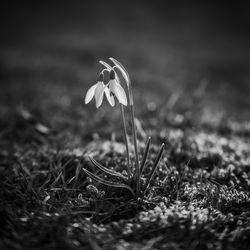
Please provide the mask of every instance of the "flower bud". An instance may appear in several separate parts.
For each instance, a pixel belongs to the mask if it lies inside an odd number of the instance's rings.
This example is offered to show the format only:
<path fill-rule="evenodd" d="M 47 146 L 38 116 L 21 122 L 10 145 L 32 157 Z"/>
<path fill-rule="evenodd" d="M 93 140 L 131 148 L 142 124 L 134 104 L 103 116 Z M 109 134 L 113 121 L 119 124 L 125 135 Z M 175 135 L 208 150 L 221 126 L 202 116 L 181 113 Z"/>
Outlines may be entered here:
<path fill-rule="evenodd" d="M 110 73 L 110 80 L 114 80 L 115 78 L 115 74 L 114 70 L 111 70 Z"/>
<path fill-rule="evenodd" d="M 102 73 L 99 75 L 98 82 L 103 82 L 104 80 L 104 74 Z"/>

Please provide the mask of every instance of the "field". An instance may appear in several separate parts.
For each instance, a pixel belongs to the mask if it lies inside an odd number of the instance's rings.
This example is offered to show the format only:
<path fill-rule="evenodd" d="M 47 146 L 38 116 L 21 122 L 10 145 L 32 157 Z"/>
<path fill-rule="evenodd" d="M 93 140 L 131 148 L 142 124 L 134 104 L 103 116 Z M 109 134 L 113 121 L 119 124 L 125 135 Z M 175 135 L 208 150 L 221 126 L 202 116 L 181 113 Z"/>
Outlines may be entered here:
<path fill-rule="evenodd" d="M 249 19 L 243 7 L 236 8 L 228 20 L 226 14 L 221 17 L 222 10 L 209 5 L 203 7 L 170 5 L 166 8 L 163 3 L 156 5 L 146 2 L 142 5 L 138 2 L 131 4 L 125 2 L 108 4 L 87 1 L 81 4 L 69 6 L 63 3 L 59 7 L 46 2 L 42 4 L 6 6 L 7 15 L 2 16 L 3 36 L 0 49 L 1 61 L 0 88 L 0 249 L 115 249 L 119 250 L 132 249 L 166 249 L 170 250 L 189 249 L 249 249 L 250 227 L 250 71 L 249 46 L 250 38 L 245 29 L 249 28 L 235 21 L 246 23 Z M 141 160 L 147 137 L 151 135 L 152 143 L 145 172 L 141 180 L 143 184 L 149 174 L 161 143 L 165 143 L 166 147 L 160 164 L 145 196 L 136 200 L 124 189 L 105 186 L 89 179 L 81 168 L 87 169 L 105 178 L 90 162 L 88 156 L 93 157 L 107 167 L 121 173 L 125 170 L 126 154 L 122 134 L 122 124 L 119 107 L 111 108 L 106 102 L 97 110 L 93 102 L 84 105 L 84 97 L 88 88 L 95 83 L 102 66 L 97 62 L 101 59 L 107 61 L 110 55 L 122 62 L 131 76 L 134 96 L 139 155 Z M 134 162 L 133 144 L 130 136 L 130 150 Z M 131 136 L 131 127 L 128 121 L 128 132 Z"/>

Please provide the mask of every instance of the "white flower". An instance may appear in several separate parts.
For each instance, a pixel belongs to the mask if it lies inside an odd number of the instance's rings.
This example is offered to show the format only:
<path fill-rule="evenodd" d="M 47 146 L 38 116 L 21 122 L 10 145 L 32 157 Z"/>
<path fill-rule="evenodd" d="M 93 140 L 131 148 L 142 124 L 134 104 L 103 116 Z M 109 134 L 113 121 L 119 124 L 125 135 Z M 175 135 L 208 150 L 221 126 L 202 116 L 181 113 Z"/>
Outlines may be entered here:
<path fill-rule="evenodd" d="M 96 106 L 98 109 L 101 105 L 103 100 L 103 96 L 105 92 L 106 97 L 112 107 L 113 105 L 114 107 L 115 103 L 114 98 L 107 87 L 103 82 L 103 78 L 105 77 L 101 73 L 97 83 L 89 88 L 86 94 L 85 99 L 85 104 L 88 104 L 95 96 Z"/>
<path fill-rule="evenodd" d="M 117 98 L 120 103 L 126 106 L 127 106 L 127 98 L 126 94 L 124 90 L 117 80 L 115 76 L 115 74 L 114 70 L 111 70 L 110 73 L 110 79 L 109 84 L 108 82 L 110 92 L 114 94 Z"/>

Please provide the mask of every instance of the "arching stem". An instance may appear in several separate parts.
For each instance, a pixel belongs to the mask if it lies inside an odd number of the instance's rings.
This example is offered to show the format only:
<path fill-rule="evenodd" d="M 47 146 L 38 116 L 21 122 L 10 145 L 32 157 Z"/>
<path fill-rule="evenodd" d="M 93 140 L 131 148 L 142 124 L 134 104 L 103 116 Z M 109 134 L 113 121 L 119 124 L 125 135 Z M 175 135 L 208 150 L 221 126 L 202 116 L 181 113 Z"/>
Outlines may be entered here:
<path fill-rule="evenodd" d="M 135 124 L 134 105 L 133 99 L 131 82 L 130 77 L 127 71 L 122 64 L 115 59 L 113 58 L 109 58 L 115 65 L 116 68 L 119 69 L 125 80 L 127 85 L 129 98 L 130 114 L 131 118 L 132 130 L 133 141 L 134 145 L 135 157 L 135 167 L 134 182 L 136 199 L 137 198 L 139 197 L 140 187 L 140 173 L 139 160 L 137 146 L 137 140 Z"/>

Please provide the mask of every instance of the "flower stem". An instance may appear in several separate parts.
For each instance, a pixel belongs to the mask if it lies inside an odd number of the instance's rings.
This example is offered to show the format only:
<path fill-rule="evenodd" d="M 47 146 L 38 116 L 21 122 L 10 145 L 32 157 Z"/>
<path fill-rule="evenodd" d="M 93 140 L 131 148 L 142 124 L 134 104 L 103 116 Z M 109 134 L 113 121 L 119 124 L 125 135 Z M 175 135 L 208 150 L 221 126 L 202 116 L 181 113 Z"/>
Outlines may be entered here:
<path fill-rule="evenodd" d="M 126 124 L 125 121 L 124 108 L 122 104 L 120 104 L 121 113 L 123 124 L 123 135 L 126 148 L 127 160 L 127 172 L 129 177 L 133 176 L 132 175 L 130 167 L 130 161 L 129 150 L 127 136 Z"/>
<path fill-rule="evenodd" d="M 140 186 L 140 177 L 139 160 L 137 146 L 137 140 L 135 124 L 134 110 L 134 106 L 132 105 L 130 105 L 131 122 L 132 124 L 132 133 L 134 146 L 135 156 L 135 168 L 136 166 L 135 172 L 135 176 L 134 174 L 135 180 L 135 194 L 137 198 L 139 196 Z"/>
<path fill-rule="evenodd" d="M 135 164 L 135 168 L 136 166 L 133 182 L 134 180 L 135 194 L 136 198 L 138 198 L 140 189 L 140 173 L 139 160 L 137 146 L 137 141 L 135 125 L 134 108 L 132 91 L 131 82 L 129 75 L 127 71 L 122 64 L 115 59 L 114 58 L 110 58 L 110 59 L 115 65 L 114 67 L 118 68 L 126 82 L 128 90 L 129 102 L 131 119 L 132 127 L 132 132 L 134 147 L 136 161 Z"/>

